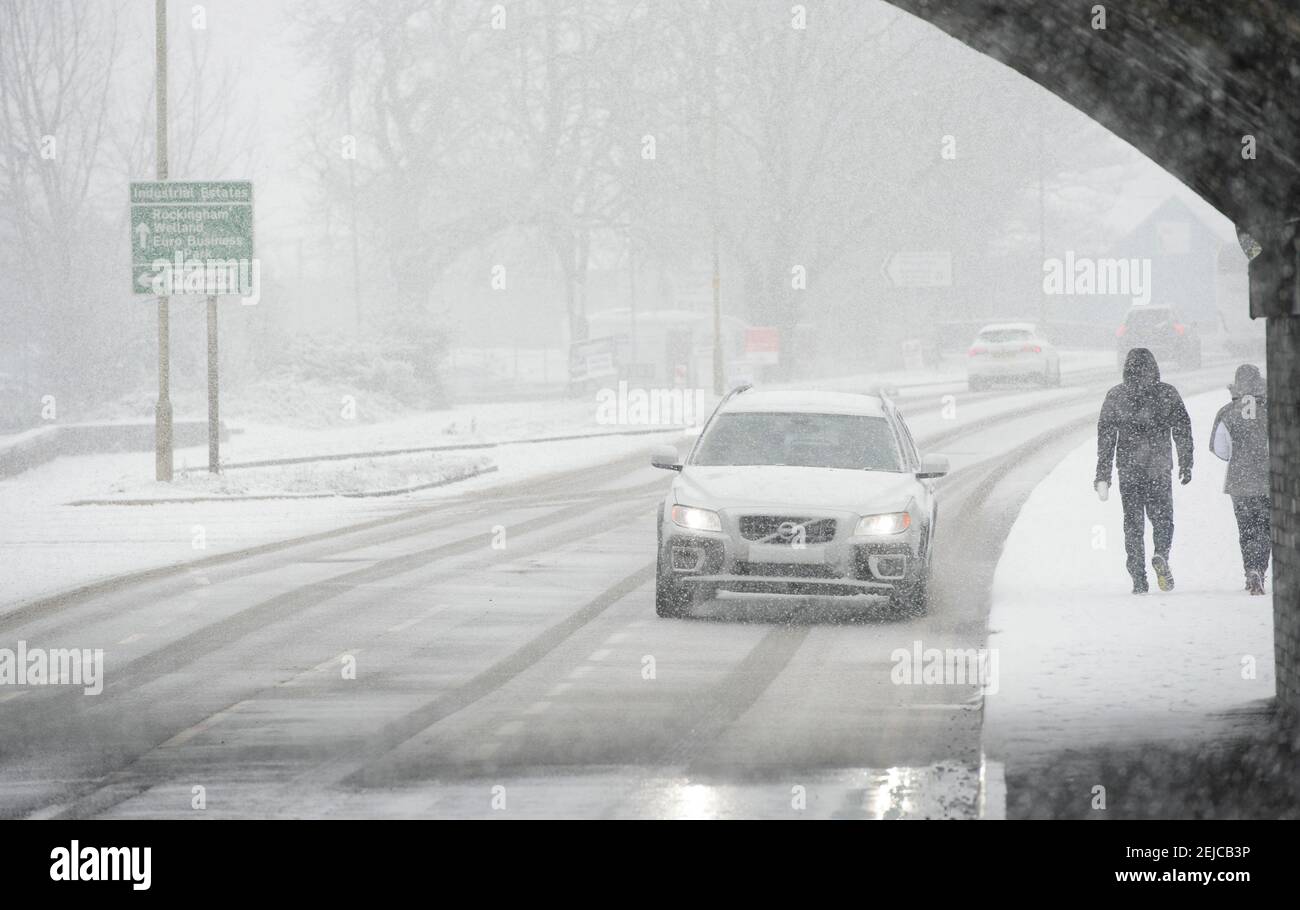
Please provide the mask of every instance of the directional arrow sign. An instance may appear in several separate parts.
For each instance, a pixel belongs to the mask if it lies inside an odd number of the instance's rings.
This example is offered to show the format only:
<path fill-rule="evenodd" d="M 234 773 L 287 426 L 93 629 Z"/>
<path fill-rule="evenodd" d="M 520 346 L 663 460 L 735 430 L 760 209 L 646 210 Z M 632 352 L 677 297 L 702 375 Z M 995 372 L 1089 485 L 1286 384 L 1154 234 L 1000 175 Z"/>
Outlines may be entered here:
<path fill-rule="evenodd" d="M 952 257 L 949 251 L 900 251 L 892 254 L 885 263 L 883 271 L 895 287 L 947 287 L 952 285 Z"/>
<path fill-rule="evenodd" d="M 166 269 L 201 270 L 205 265 L 218 264 L 211 272 L 227 275 L 233 263 L 250 270 L 253 256 L 252 183 L 247 181 L 199 182 L 131 182 L 130 193 L 133 292 L 139 294 L 157 294 L 153 278 Z M 230 289 L 187 286 L 186 293 L 231 293 Z"/>

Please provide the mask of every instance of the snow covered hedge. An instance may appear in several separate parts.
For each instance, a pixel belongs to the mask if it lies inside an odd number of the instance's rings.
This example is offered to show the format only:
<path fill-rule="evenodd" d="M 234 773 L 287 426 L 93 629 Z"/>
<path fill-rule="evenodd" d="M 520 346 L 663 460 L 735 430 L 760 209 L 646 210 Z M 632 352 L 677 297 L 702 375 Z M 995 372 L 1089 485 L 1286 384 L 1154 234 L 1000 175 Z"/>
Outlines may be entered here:
<path fill-rule="evenodd" d="M 391 418 L 417 410 L 430 410 L 445 406 L 445 388 L 438 368 L 445 355 L 445 337 L 437 327 L 427 322 L 406 325 L 380 336 L 361 338 L 346 334 L 302 334 L 285 337 L 281 344 L 264 347 L 252 377 L 229 391 L 222 414 L 234 422 L 241 418 L 306 426 L 331 426 L 353 421 L 367 423 Z"/>

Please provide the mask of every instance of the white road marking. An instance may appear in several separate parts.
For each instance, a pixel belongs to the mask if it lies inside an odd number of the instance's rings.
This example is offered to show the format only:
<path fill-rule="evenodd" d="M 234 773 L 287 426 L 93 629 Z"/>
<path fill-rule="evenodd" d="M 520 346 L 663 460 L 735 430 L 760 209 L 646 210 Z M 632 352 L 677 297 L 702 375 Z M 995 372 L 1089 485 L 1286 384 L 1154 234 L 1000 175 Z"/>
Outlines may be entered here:
<path fill-rule="evenodd" d="M 533 704 L 526 709 L 524 713 L 528 715 L 536 715 L 544 713 L 551 708 L 552 703 L 548 701 L 540 701 Z"/>
<path fill-rule="evenodd" d="M 568 678 L 579 678 L 587 675 L 592 671 L 593 667 L 587 664 L 583 664 L 574 669 L 573 671 L 568 674 Z"/>
<path fill-rule="evenodd" d="M 162 744 L 159 748 L 167 748 L 181 745 L 209 729 L 225 717 L 233 713 L 245 704 L 249 703 L 246 699 L 216 713 L 194 725 L 178 733 Z"/>
<path fill-rule="evenodd" d="M 981 755 L 979 798 L 979 818 L 991 820 L 1006 820 L 1006 793 L 1005 770 L 1003 763 L 986 761 L 982 752 Z"/>
<path fill-rule="evenodd" d="M 419 623 L 433 615 L 439 611 L 442 607 L 438 606 L 431 609 L 399 624 L 389 627 L 388 632 L 399 632 L 409 628 Z"/>
<path fill-rule="evenodd" d="M 547 694 L 553 696 L 559 696 L 563 694 L 573 687 L 573 683 L 561 682 L 554 685 Z"/>
<path fill-rule="evenodd" d="M 524 722 L 519 720 L 513 720 L 504 724 L 496 730 L 496 735 L 502 737 L 508 737 L 516 735 L 524 729 Z"/>
<path fill-rule="evenodd" d="M 310 672 L 321 672 L 335 668 L 341 667 L 343 658 L 349 656 L 355 656 L 361 649 L 352 650 L 341 652 L 333 657 L 313 667 Z"/>
<path fill-rule="evenodd" d="M 55 804 L 31 812 L 26 817 L 31 820 L 42 820 L 51 819 L 58 815 L 67 807 L 66 804 Z"/>
<path fill-rule="evenodd" d="M 142 639 L 144 636 L 140 633 L 133 633 L 116 643 L 122 645 L 131 644 Z"/>
<path fill-rule="evenodd" d="M 903 710 L 907 711 L 918 710 L 945 711 L 977 711 L 982 707 L 978 704 L 960 703 L 954 704 L 921 704 L 903 705 L 895 706 Z"/>
<path fill-rule="evenodd" d="M 612 649 L 604 648 L 595 652 L 589 656 L 588 660 L 598 662 L 606 660 L 612 652 Z"/>

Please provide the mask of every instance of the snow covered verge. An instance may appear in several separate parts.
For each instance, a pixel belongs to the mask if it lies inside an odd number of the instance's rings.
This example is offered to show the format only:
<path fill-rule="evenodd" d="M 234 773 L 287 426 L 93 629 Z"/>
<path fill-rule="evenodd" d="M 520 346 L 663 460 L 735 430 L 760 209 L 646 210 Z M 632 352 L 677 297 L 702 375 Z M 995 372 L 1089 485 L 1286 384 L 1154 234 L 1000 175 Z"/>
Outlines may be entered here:
<path fill-rule="evenodd" d="M 1092 438 L 1073 451 L 1034 489 L 1012 528 L 995 573 L 988 645 L 999 652 L 998 686 L 986 699 L 985 752 L 1011 768 L 1055 754 L 1107 745 L 1167 742 L 1213 735 L 1231 725 L 1229 713 L 1256 708 L 1274 693 L 1271 597 L 1253 597 L 1246 594 L 1231 500 L 1222 492 L 1225 464 L 1208 453 L 1207 436 L 1215 413 L 1227 400 L 1226 390 L 1188 399 L 1195 442 L 1195 473 L 1190 486 L 1175 485 L 1175 531 L 1170 563 L 1177 583 L 1173 592 L 1160 592 L 1150 571 L 1152 594 L 1133 596 L 1125 566 L 1121 509 L 1117 494 L 1101 504 L 1092 488 L 1096 455 Z M 1146 557 L 1152 555 L 1149 524 Z"/>
<path fill-rule="evenodd" d="M 426 453 L 266 466 L 230 470 L 219 474 L 197 471 L 177 474 L 173 483 L 161 483 L 148 478 L 133 476 L 121 477 L 111 483 L 102 498 L 73 501 L 73 505 L 111 504 L 115 502 L 145 503 L 161 500 L 299 498 L 335 496 L 378 496 L 412 492 L 465 479 L 497 469 L 490 457 L 474 453 L 450 453 Z"/>
<path fill-rule="evenodd" d="M 135 452 L 61 457 L 0 484 L 0 615 L 27 602 L 121 575 L 176 565 L 392 517 L 457 496 L 567 470 L 576 470 L 645 452 L 656 444 L 674 441 L 683 431 L 669 427 L 660 435 L 611 436 L 532 444 L 505 444 L 486 455 L 480 452 L 422 454 L 374 459 L 375 474 L 354 460 L 277 467 L 264 477 L 259 469 L 237 469 L 213 479 L 201 471 L 180 475 L 172 486 L 153 483 L 153 452 Z M 346 491 L 357 484 L 397 483 L 453 470 L 457 464 L 495 466 L 496 470 L 440 487 L 376 498 L 348 498 Z M 212 500 L 208 493 L 275 489 L 287 494 L 299 482 L 316 491 L 331 487 L 339 494 L 326 497 Z M 286 450 L 267 440 L 249 441 L 247 459 L 308 452 L 302 440 Z M 76 506 L 69 503 L 115 495 L 123 499 L 160 498 L 160 489 L 177 501 L 147 506 L 123 504 Z M 177 451 L 176 466 L 202 467 L 207 456 L 205 447 Z M 389 427 L 379 447 L 401 447 L 416 431 Z M 343 450 L 359 448 L 359 437 L 340 434 L 329 441 Z M 424 459 L 423 473 L 405 473 Z M 295 437 L 286 431 L 280 441 L 289 443 Z"/>
<path fill-rule="evenodd" d="M 223 421 L 231 432 L 221 447 L 222 464 L 277 458 L 483 444 L 561 435 L 647 429 L 651 426 L 618 421 L 618 412 L 601 407 L 595 395 L 583 398 L 470 404 L 433 410 L 409 411 L 398 417 L 377 421 L 364 402 L 345 402 L 329 419 L 306 426 L 293 419 L 253 421 L 238 418 L 223 407 Z M 135 416 L 89 424 L 52 424 L 16 434 L 0 435 L 0 475 L 13 475 L 62 455 L 80 455 L 95 452 L 151 452 L 154 431 L 152 417 Z M 177 444 L 175 463 L 177 470 L 206 468 L 206 421 L 201 407 L 178 413 L 175 425 Z M 51 441 L 70 432 L 103 428 L 99 446 L 89 432 L 80 432 L 74 440 Z M 717 398 L 705 395 L 702 404 L 711 409 Z M 24 458 L 38 444 L 49 450 Z M 7 461 L 14 463 L 12 471 L 3 469 Z M 198 415 L 185 420 L 181 413 Z"/>

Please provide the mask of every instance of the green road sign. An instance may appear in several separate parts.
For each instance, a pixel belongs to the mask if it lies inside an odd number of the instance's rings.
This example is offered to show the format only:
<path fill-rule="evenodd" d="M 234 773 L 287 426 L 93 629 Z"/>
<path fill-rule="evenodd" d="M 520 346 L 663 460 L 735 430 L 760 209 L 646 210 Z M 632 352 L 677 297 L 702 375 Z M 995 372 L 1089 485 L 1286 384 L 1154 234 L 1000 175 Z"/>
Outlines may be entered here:
<path fill-rule="evenodd" d="M 252 184 L 248 181 L 198 182 L 166 181 L 130 183 L 130 218 L 133 288 L 136 294 L 226 294 L 239 293 L 237 275 L 251 275 L 253 254 Z"/>

